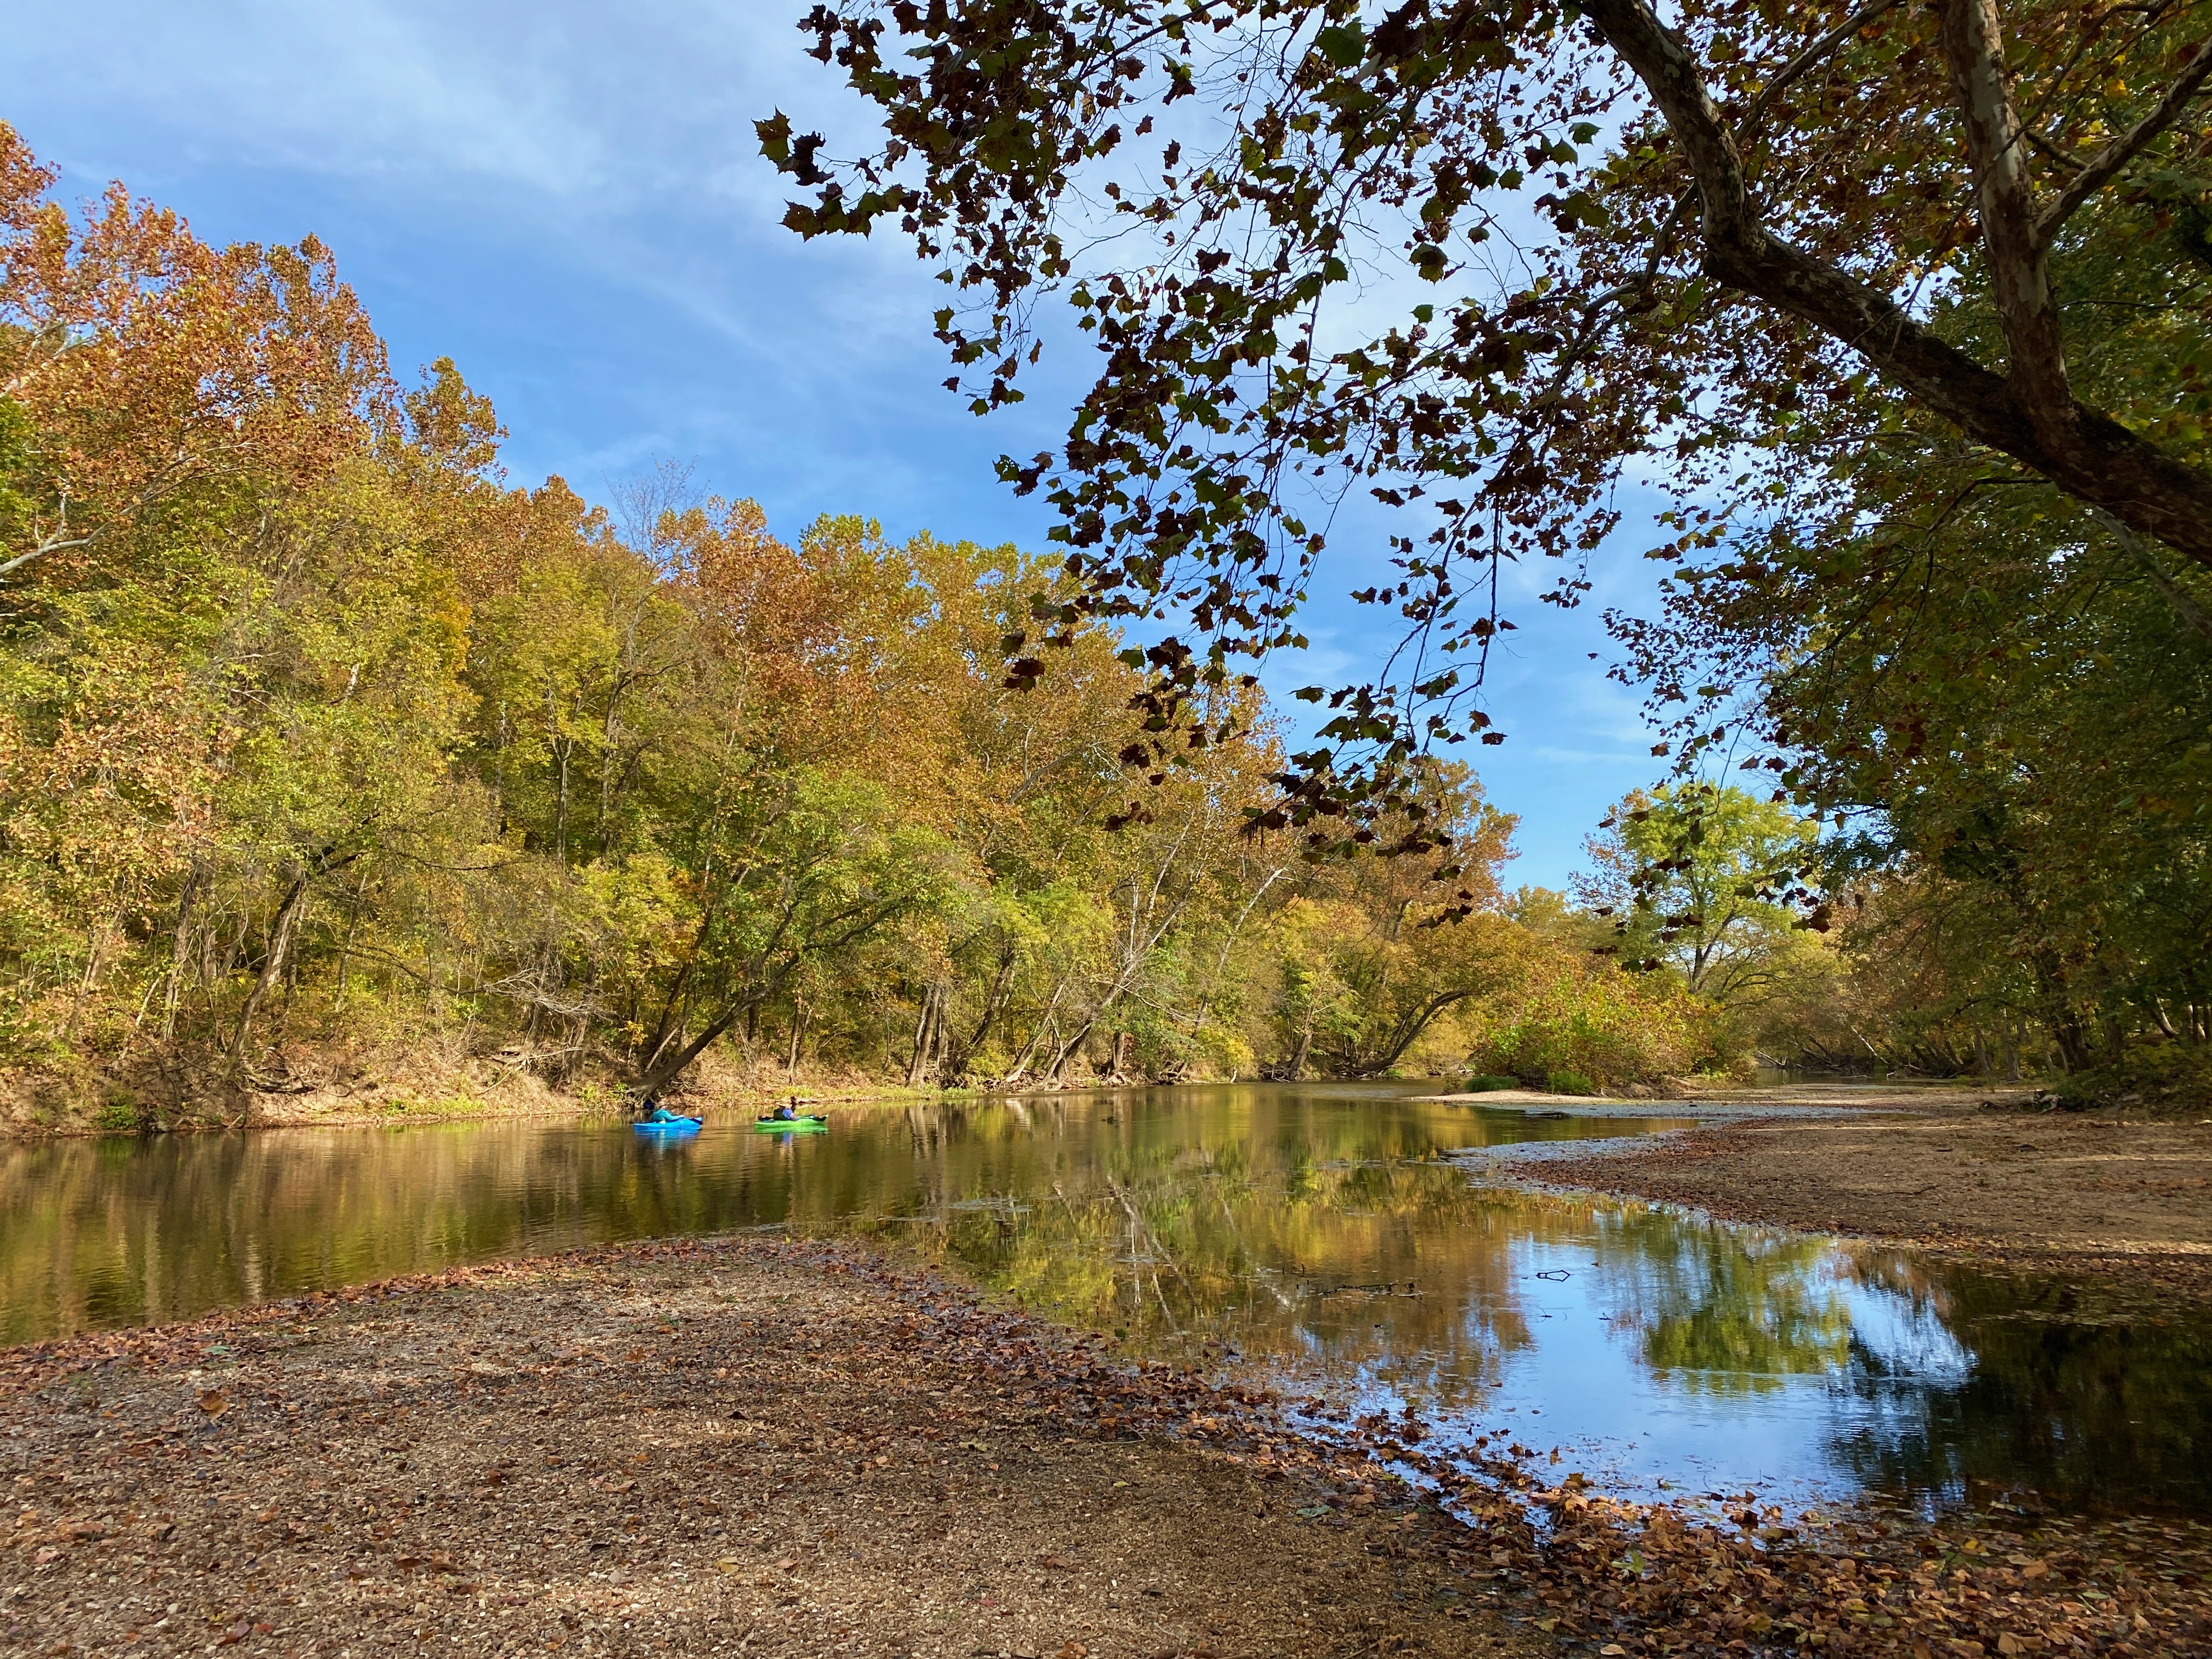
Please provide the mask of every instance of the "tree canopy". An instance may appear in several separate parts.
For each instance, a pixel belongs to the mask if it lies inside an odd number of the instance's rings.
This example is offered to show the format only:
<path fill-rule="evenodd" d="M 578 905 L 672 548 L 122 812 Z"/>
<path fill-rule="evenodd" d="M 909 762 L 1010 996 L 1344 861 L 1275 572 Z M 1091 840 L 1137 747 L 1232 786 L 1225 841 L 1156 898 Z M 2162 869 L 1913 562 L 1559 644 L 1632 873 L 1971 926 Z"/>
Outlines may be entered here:
<path fill-rule="evenodd" d="M 774 116 L 758 124 L 763 153 L 807 192 L 786 221 L 804 235 L 898 228 L 949 286 L 937 327 L 978 413 L 1019 398 L 1024 372 L 1065 335 L 1042 302 L 1064 295 L 1097 371 L 1057 450 L 1000 464 L 1008 481 L 1057 507 L 1070 591 L 1036 596 L 1008 641 L 1020 682 L 1085 617 L 1143 617 L 1174 626 L 1144 657 L 1158 720 L 1142 763 L 1158 771 L 1171 714 L 1294 643 L 1344 495 L 1363 488 L 1395 509 L 1395 579 L 1355 596 L 1401 611 L 1405 645 L 1364 683 L 1308 691 L 1331 715 L 1254 816 L 1333 846 L 1415 799 L 1415 759 L 1439 744 L 1500 738 L 1478 704 L 1502 561 L 1559 560 L 1551 599 L 1570 604 L 1587 586 L 1583 561 L 1619 524 L 1626 482 L 1674 493 L 1656 553 L 1690 556 L 1833 517 L 1856 456 L 1948 448 L 1979 477 L 2028 488 L 2201 565 L 2212 564 L 2212 475 L 2206 460 L 2207 76 L 2203 3 L 1874 0 L 1846 13 L 1749 0 L 1692 0 L 1668 27 L 1644 0 L 847 0 L 817 5 L 802 26 L 882 120 L 883 142 L 862 155 Z M 1725 734 L 1687 726 L 1677 735 L 1692 754 Z"/>
<path fill-rule="evenodd" d="M 498 416 L 447 360 L 405 386 L 326 247 L 208 247 L 176 216 L 115 189 L 80 219 L 48 199 L 49 176 L 0 125 L 0 1082 L 11 1101 L 73 1102 L 118 1127 L 284 1090 L 415 1095 L 551 1085 L 657 1090 L 707 1062 L 762 1085 L 1200 1078 L 1462 1066 L 1524 1027 L 1593 1075 L 1641 1081 L 1728 1058 L 1688 998 L 1644 990 L 1498 914 L 1510 825 L 1463 768 L 1430 765 L 1392 838 L 1443 825 L 1458 843 L 1447 874 L 1419 860 L 1309 859 L 1282 834 L 1247 832 L 1282 764 L 1264 696 L 1230 682 L 1163 713 L 1109 619 L 1078 617 L 1051 677 L 1009 690 L 1004 643 L 1034 597 L 1078 591 L 1058 561 L 827 515 L 786 540 L 751 501 L 714 497 L 665 465 L 594 507 L 556 478 L 519 489 L 501 471 Z M 1123 758 L 1146 734 L 1176 747 L 1158 785 L 1132 801 Z"/>

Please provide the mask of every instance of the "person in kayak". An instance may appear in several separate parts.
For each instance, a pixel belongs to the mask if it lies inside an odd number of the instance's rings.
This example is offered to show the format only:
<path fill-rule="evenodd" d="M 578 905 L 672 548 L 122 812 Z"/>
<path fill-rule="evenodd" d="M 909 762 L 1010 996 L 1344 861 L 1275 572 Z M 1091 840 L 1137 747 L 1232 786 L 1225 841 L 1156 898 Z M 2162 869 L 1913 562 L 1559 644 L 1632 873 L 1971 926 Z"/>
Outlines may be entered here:
<path fill-rule="evenodd" d="M 652 1109 L 640 1121 L 647 1123 L 659 1124 L 676 1122 L 690 1122 L 696 1120 L 672 1112 L 656 1097 L 647 1097 Z"/>
<path fill-rule="evenodd" d="M 798 1109 L 798 1098 L 794 1097 L 779 1106 L 772 1115 L 775 1120 L 784 1121 L 796 1121 L 799 1115 Z"/>

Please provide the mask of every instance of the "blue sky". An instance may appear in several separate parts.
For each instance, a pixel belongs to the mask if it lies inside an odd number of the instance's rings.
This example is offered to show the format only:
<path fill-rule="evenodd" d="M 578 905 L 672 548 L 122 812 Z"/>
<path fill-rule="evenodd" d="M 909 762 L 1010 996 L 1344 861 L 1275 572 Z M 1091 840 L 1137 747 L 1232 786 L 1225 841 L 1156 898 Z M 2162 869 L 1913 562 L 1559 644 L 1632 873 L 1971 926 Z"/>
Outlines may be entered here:
<path fill-rule="evenodd" d="M 947 371 L 928 321 L 944 291 L 896 239 L 802 243 L 778 226 L 785 191 L 754 149 L 751 119 L 781 106 L 800 125 L 852 136 L 865 115 L 800 48 L 802 0 L 434 4 L 423 0 L 204 0 L 191 6 L 80 0 L 15 14 L 6 118 L 62 177 L 65 199 L 90 197 L 112 178 L 185 214 L 207 240 L 294 240 L 312 231 L 331 245 L 405 372 L 447 354 L 502 412 L 514 482 L 558 473 L 592 500 L 663 458 L 693 463 L 702 486 L 758 500 L 788 535 L 822 512 L 864 512 L 900 537 L 915 531 L 1042 548 L 1047 515 L 996 483 L 992 459 L 1049 447 L 1066 411 L 1042 381 L 1017 410 L 979 422 L 939 387 Z M 1606 804 L 1656 775 L 1635 694 L 1603 679 L 1605 605 L 1649 608 L 1652 579 L 1632 522 L 1621 546 L 1597 561 L 1594 598 L 1571 615 L 1534 602 L 1551 573 L 1534 573 L 1510 606 L 1521 628 L 1493 663 L 1489 706 L 1509 741 L 1473 752 L 1492 800 L 1522 820 L 1509 881 L 1561 885 Z M 1265 677 L 1274 690 L 1349 677 L 1383 643 L 1379 620 L 1340 596 L 1368 580 L 1357 537 L 1341 537 L 1307 623 L 1309 660 L 1279 659 Z"/>

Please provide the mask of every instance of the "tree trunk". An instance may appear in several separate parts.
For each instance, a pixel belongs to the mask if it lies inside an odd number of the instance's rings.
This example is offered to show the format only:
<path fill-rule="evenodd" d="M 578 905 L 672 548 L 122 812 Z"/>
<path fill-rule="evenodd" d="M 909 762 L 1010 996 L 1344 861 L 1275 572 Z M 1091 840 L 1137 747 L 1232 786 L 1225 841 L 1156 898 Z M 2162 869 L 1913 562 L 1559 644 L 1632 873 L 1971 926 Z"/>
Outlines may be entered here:
<path fill-rule="evenodd" d="M 986 1000 L 982 1014 L 969 1041 L 968 1047 L 971 1054 L 980 1049 L 999 1016 L 1003 1011 L 1011 991 L 1012 973 L 1016 959 L 1016 951 L 1010 947 L 1002 951 L 993 985 Z"/>
<path fill-rule="evenodd" d="M 203 863 L 195 859 L 189 867 L 179 902 L 178 915 L 173 938 L 173 957 L 164 992 L 161 1036 L 165 1042 L 173 1038 L 182 982 L 190 951 L 192 918 L 203 876 Z"/>
<path fill-rule="evenodd" d="M 936 1014 L 938 988 L 933 983 L 926 987 L 921 1004 L 906 1079 L 907 1087 L 919 1087 L 927 1073 Z"/>
<path fill-rule="evenodd" d="M 1056 1080 L 1060 1078 L 1068 1060 L 1078 1051 L 1095 1028 L 1096 1014 L 1085 1020 L 1071 1038 L 1060 1047 L 1047 1075 Z"/>
<path fill-rule="evenodd" d="M 269 946 L 261 969 L 240 1012 L 228 1057 L 234 1066 L 242 1065 L 253 1021 L 271 988 L 281 979 L 295 929 L 305 908 L 308 895 L 312 866 L 302 863 L 289 886 L 272 926 Z"/>
<path fill-rule="evenodd" d="M 805 1021 L 805 1009 L 802 999 L 793 997 L 793 1012 L 785 1067 L 787 1079 L 796 1077 L 802 1048 Z"/>
<path fill-rule="evenodd" d="M 652 1095 L 674 1080 L 715 1040 L 730 1030 L 743 1015 L 748 1004 L 733 1004 L 709 1023 L 690 1042 L 662 1054 L 644 1071 L 635 1087 L 641 1097 Z"/>

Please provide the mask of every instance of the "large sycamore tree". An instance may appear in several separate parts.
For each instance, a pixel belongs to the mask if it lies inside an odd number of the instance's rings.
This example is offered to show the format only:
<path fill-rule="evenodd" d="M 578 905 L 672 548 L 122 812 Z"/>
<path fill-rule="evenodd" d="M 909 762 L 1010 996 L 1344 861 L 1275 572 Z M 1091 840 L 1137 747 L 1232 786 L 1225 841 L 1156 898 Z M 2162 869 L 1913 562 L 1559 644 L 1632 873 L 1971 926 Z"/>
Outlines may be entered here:
<path fill-rule="evenodd" d="M 1332 706 L 1321 744 L 1292 759 L 1270 822 L 1296 821 L 1320 847 L 1374 836 L 1379 816 L 1413 798 L 1418 758 L 1438 743 L 1498 738 L 1479 707 L 1502 561 L 1560 560 L 1552 598 L 1571 604 L 1585 585 L 1583 560 L 1616 526 L 1624 481 L 1674 491 L 1662 556 L 1756 542 L 1793 515 L 1833 514 L 1837 457 L 1936 441 L 1967 453 L 1977 484 L 2021 483 L 2166 555 L 2212 568 L 2204 284 L 2141 275 L 2202 260 L 2207 244 L 2207 4 L 2069 0 L 1874 0 L 1857 7 L 1696 0 L 1662 14 L 1640 0 L 839 0 L 801 25 L 882 119 L 870 154 L 772 117 L 758 125 L 764 153 L 806 192 L 787 219 L 802 234 L 900 230 L 948 284 L 938 330 L 978 413 L 1012 401 L 1045 345 L 1067 337 L 1043 296 L 1062 295 L 1098 357 L 1062 445 L 1001 471 L 1053 501 L 1077 591 L 1036 604 L 1035 626 L 1007 639 L 1017 681 L 1042 672 L 1041 648 L 1090 615 L 1148 619 L 1155 720 L 1297 635 L 1336 509 L 1360 489 L 1395 507 L 1392 576 L 1357 596 L 1403 611 L 1405 645 L 1364 683 L 1310 690 Z M 2088 362 L 2069 356 L 2078 321 L 2093 316 L 2106 349 Z"/>

